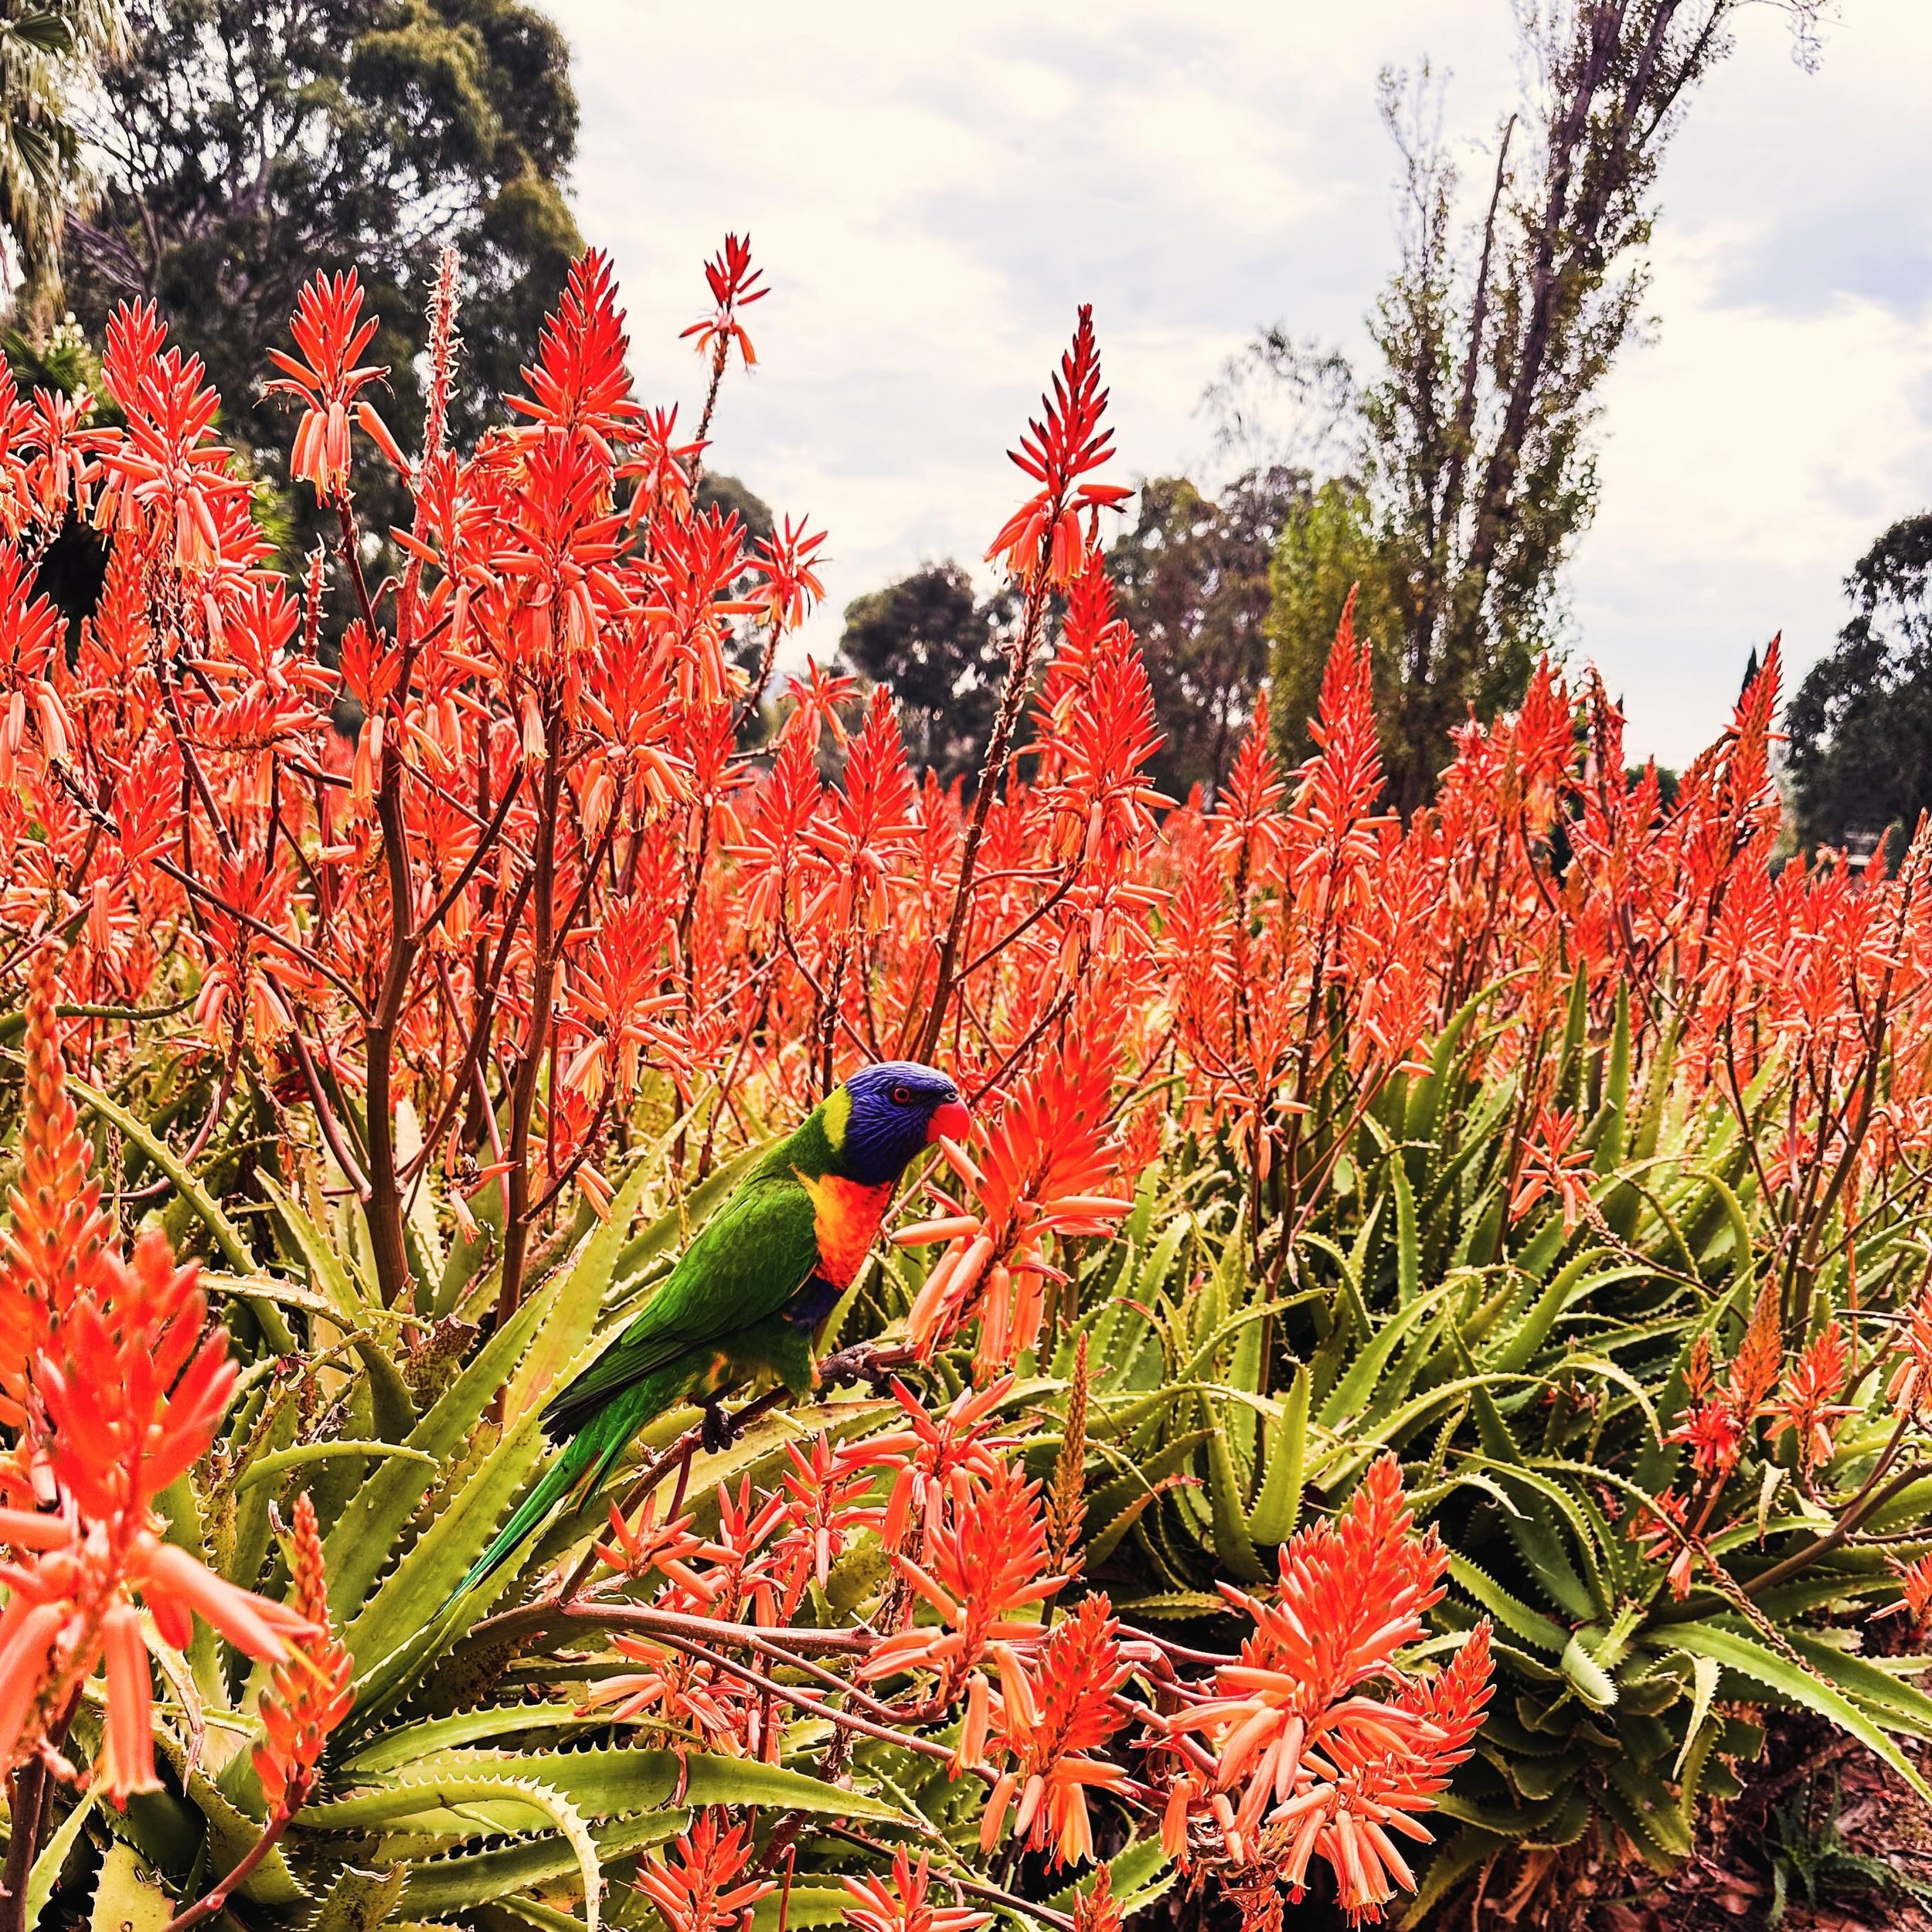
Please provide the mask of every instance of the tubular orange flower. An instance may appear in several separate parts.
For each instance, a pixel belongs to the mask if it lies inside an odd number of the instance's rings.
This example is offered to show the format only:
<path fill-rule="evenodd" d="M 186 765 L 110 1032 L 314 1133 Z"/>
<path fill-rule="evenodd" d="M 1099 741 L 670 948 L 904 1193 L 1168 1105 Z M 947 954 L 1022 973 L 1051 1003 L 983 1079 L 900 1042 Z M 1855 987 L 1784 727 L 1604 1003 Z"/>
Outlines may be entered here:
<path fill-rule="evenodd" d="M 1855 1406 L 1832 1400 L 1843 1391 L 1850 1359 L 1849 1340 L 1835 1318 L 1814 1337 L 1787 1373 L 1776 1396 L 1766 1406 L 1766 1413 L 1775 1419 L 1771 1439 L 1776 1442 L 1788 1430 L 1794 1437 L 1803 1466 L 1813 1470 L 1828 1462 L 1834 1451 L 1833 1433 L 1838 1420 L 1856 1412 Z"/>
<path fill-rule="evenodd" d="M 1288 825 L 1281 808 L 1288 790 L 1271 746 L 1270 699 L 1265 685 L 1257 696 L 1254 713 L 1234 759 L 1226 784 L 1218 791 L 1209 822 L 1213 834 L 1213 851 L 1224 864 L 1258 879 L 1267 876 L 1288 839 Z"/>
<path fill-rule="evenodd" d="M 104 1786 L 118 1803 L 129 1794 L 161 1788 L 154 1764 L 151 1666 L 138 1612 L 131 1604 L 122 1603 L 109 1608 L 101 1620 L 101 1642 L 107 1679 L 108 1716 L 100 1770 Z"/>
<path fill-rule="evenodd" d="M 786 1528 L 780 1544 L 780 1561 L 789 1569 L 786 1593 L 788 1602 L 796 1602 L 808 1576 L 825 1588 L 833 1563 L 844 1553 L 855 1532 L 874 1513 L 862 1505 L 862 1498 L 872 1486 L 871 1477 L 862 1470 L 855 1470 L 822 1432 L 812 1439 L 809 1457 L 789 1440 L 783 1446 L 791 1466 L 784 1473 Z"/>
<path fill-rule="evenodd" d="M 1397 1652 L 1423 1635 L 1422 1614 L 1440 1597 L 1447 1556 L 1433 1532 L 1417 1538 L 1396 1459 L 1386 1455 L 1371 1465 L 1338 1519 L 1303 1529 L 1282 1549 L 1280 1587 L 1270 1597 L 1253 1597 L 1223 1583 L 1222 1593 L 1253 1620 L 1255 1631 L 1243 1642 L 1240 1662 L 1217 1672 L 1217 1696 L 1175 1719 L 1175 1730 L 1206 1730 L 1219 1739 L 1218 1785 L 1224 1791 L 1246 1781 L 1236 1825 L 1250 1834 L 1270 1807 L 1285 1804 L 1305 1784 L 1309 1753 L 1413 1752 L 1428 1728 L 1415 1712 L 1359 1690 L 1371 1679 L 1404 1682 L 1394 1662 Z"/>
<path fill-rule="evenodd" d="M 696 338 L 699 353 L 712 356 L 720 369 L 732 346 L 738 349 L 743 366 L 749 369 L 757 360 L 749 336 L 738 318 L 740 311 L 766 296 L 770 290 L 758 286 L 761 273 L 751 267 L 750 236 L 728 233 L 719 254 L 705 264 L 704 272 L 714 305 L 713 313 L 682 331 L 682 339 Z"/>
<path fill-rule="evenodd" d="M 1525 1213 L 1546 1194 L 1554 1195 L 1560 1203 L 1565 1233 L 1573 1230 L 1589 1201 L 1592 1182 L 1590 1150 L 1576 1143 L 1582 1124 L 1571 1109 L 1539 1106 L 1525 1151 L 1522 1172 L 1510 1205 L 1512 1218 Z"/>
<path fill-rule="evenodd" d="M 1083 1890 L 1076 1890 L 1073 1908 L 1073 1932 L 1122 1932 L 1124 1921 L 1121 1907 L 1112 1895 L 1112 1866 L 1104 1863 L 1097 1869 L 1091 1884 Z"/>
<path fill-rule="evenodd" d="M 905 1415 L 903 1427 L 860 1438 L 841 1451 L 845 1466 L 858 1469 L 884 1469 L 893 1475 L 887 1502 L 879 1519 L 880 1536 L 889 1552 L 906 1548 L 909 1529 L 917 1524 L 922 1562 L 932 1553 L 932 1533 L 944 1521 L 949 1503 L 959 1507 L 998 1475 L 1000 1452 L 1011 1447 L 1013 1439 L 997 1434 L 997 1414 L 1013 1390 L 1011 1376 L 998 1379 L 982 1389 L 964 1389 L 945 1411 L 935 1417 L 898 1378 L 893 1378 L 889 1389 Z"/>
<path fill-rule="evenodd" d="M 113 1802 L 155 1787 L 148 1641 L 134 1599 L 145 1604 L 161 1641 L 185 1649 L 198 1614 L 247 1654 L 270 1662 L 286 1658 L 289 1638 L 312 1633 L 306 1615 L 228 1583 L 183 1549 L 160 1540 L 152 1499 L 207 1451 L 236 1379 L 223 1331 L 202 1334 L 207 1308 L 192 1266 L 176 1270 L 165 1235 L 150 1230 L 124 1262 L 111 1246 L 78 1136 L 56 1028 L 50 951 L 36 962 L 29 998 L 29 1154 L 0 1286 L 11 1339 L 32 1342 L 22 1407 L 42 1459 L 36 1478 L 52 1487 L 46 1511 L 0 1509 L 0 1543 L 16 1553 L 0 1570 L 9 1597 L 0 1617 L 0 1771 L 26 1762 L 98 1665 L 106 1664 L 107 1722 L 96 1774 Z M 49 1230 L 70 1244 L 66 1255 L 49 1254 Z"/>
<path fill-rule="evenodd" d="M 546 316 L 535 363 L 521 372 L 532 396 L 507 398 L 508 406 L 532 420 L 538 431 L 581 434 L 604 465 L 614 463 L 615 446 L 631 438 L 645 407 L 633 396 L 628 366 L 629 345 L 608 255 L 592 249 L 573 263 L 556 313 Z M 684 452 L 664 451 L 674 461 Z"/>
<path fill-rule="evenodd" d="M 1697 1553 L 1687 1536 L 1689 1506 L 1685 1498 L 1668 1490 L 1649 1502 L 1632 1521 L 1630 1531 L 1634 1541 L 1652 1558 L 1667 1554 L 1672 1558 L 1666 1577 L 1674 1598 L 1681 1600 L 1689 1594 Z"/>
<path fill-rule="evenodd" d="M 784 692 L 791 706 L 781 730 L 786 736 L 802 736 L 813 753 L 818 753 L 828 734 L 835 746 L 842 750 L 850 740 L 839 708 L 858 696 L 860 681 L 853 675 L 830 672 L 808 655 L 804 676 L 791 678 Z"/>
<path fill-rule="evenodd" d="M 1784 1355 L 1777 1291 L 1768 1281 L 1760 1287 L 1746 1333 L 1729 1368 L 1723 1395 L 1734 1414 L 1745 1424 L 1757 1415 L 1778 1379 Z"/>
<path fill-rule="evenodd" d="M 994 1124 L 981 1167 L 969 1167 L 981 1212 L 974 1215 L 959 1209 L 940 1219 L 900 1229 L 892 1237 L 896 1245 L 948 1244 L 916 1298 L 908 1324 L 908 1335 L 926 1359 L 977 1311 L 982 1318 L 980 1362 L 989 1369 L 1002 1366 L 1036 1339 L 1044 1308 L 1043 1283 L 1060 1272 L 1045 1257 L 1048 1240 L 1107 1233 L 1131 1210 L 1131 1201 L 1105 1191 L 1119 1173 L 1120 1150 L 1107 1126 L 1114 1067 L 1097 1044 L 1086 1041 L 1029 1073 Z"/>
<path fill-rule="evenodd" d="M 908 769 L 896 711 L 886 692 L 876 689 L 864 725 L 849 750 L 843 788 L 830 794 L 823 817 L 805 828 L 804 838 L 824 859 L 820 883 L 801 915 L 808 923 L 822 923 L 836 931 L 858 923 L 874 931 L 883 924 L 917 828 L 917 794 Z"/>
<path fill-rule="evenodd" d="M 694 468 L 703 447 L 696 442 L 682 444 L 675 441 L 677 410 L 675 406 L 667 410 L 647 410 L 638 418 L 633 447 L 636 452 L 617 471 L 618 476 L 634 480 L 634 489 L 628 514 L 628 520 L 655 522 L 659 517 L 681 517 L 689 513 Z"/>
<path fill-rule="evenodd" d="M 781 735 L 772 769 L 757 791 L 740 839 L 728 849 L 743 886 L 743 917 L 760 927 L 777 928 L 791 910 L 801 877 L 818 869 L 821 860 L 816 849 L 805 845 L 805 835 L 819 809 L 824 789 L 815 765 L 815 739 L 787 728 Z"/>
<path fill-rule="evenodd" d="M 1230 1882 L 1247 1923 L 1274 1923 L 1281 1915 L 1280 1889 L 1298 1902 L 1316 1857 L 1333 1867 L 1341 1903 L 1355 1923 L 1376 1923 L 1398 1889 L 1413 1889 L 1417 1879 L 1394 1838 L 1429 1839 L 1417 1815 L 1431 1808 L 1454 1767 L 1465 1757 L 1491 1692 L 1490 1629 L 1479 1623 L 1443 1672 L 1425 1679 L 1401 1666 L 1398 1654 L 1423 1634 L 1422 1615 L 1440 1597 L 1447 1556 L 1433 1535 L 1416 1536 L 1393 1457 L 1372 1464 L 1338 1518 L 1301 1531 L 1281 1552 L 1281 1580 L 1277 1590 L 1257 1597 L 1222 1586 L 1256 1624 L 1236 1664 L 1217 1668 L 1214 1691 L 1168 1719 L 1170 1734 L 1205 1732 L 1218 1750 L 1211 1772 L 1191 1768 L 1173 1779 L 1162 1834 L 1170 1853 L 1184 1859 L 1205 1842 L 1238 1868 Z"/>
<path fill-rule="evenodd" d="M 1016 1761 L 996 1782 L 981 1820 L 981 1845 L 989 1850 L 1003 1832 L 1009 1808 L 1018 1801 L 1012 1828 L 1031 1850 L 1051 1847 L 1053 1863 L 1089 1861 L 1094 1849 L 1087 1792 L 1119 1787 L 1128 1781 L 1124 1768 L 1094 1756 L 1125 1723 L 1111 1700 L 1128 1675 L 1107 1597 L 1097 1594 L 1083 1600 L 1072 1616 L 1057 1624 L 1031 1664 L 1002 1645 L 996 1651 L 1002 1693 L 995 1723 L 997 1746 Z"/>
<path fill-rule="evenodd" d="M 1162 744 L 1148 672 L 1130 628 L 1114 616 L 1112 588 L 1097 551 L 1089 551 L 1075 587 L 1087 594 L 1070 596 L 1064 649 L 1055 662 L 1059 675 L 1042 694 L 1039 751 L 1040 801 L 1053 814 L 1052 848 L 1056 857 L 1114 872 L 1152 847 L 1156 831 L 1154 809 L 1173 803 L 1148 783 L 1144 768 Z"/>
<path fill-rule="evenodd" d="M 9 1198 L 9 1223 L 0 1238 L 0 1420 L 16 1430 L 38 1429 L 39 1420 L 29 1383 L 30 1368 L 80 1295 L 100 1291 L 109 1277 L 107 1221 L 100 1208 L 100 1185 L 87 1173 L 87 1150 L 67 1087 L 57 1014 L 59 954 L 49 944 L 39 948 L 30 964 L 26 1008 L 19 1179 Z"/>
<path fill-rule="evenodd" d="M 1666 1440 L 1685 1444 L 1691 1448 L 1694 1468 L 1701 1478 L 1727 1475 L 1738 1463 L 1743 1444 L 1743 1427 L 1729 1403 L 1722 1397 L 1696 1403 L 1687 1411 L 1684 1420 L 1668 1433 Z"/>
<path fill-rule="evenodd" d="M 61 1485 L 88 1515 L 106 1519 L 137 1514 L 198 1459 L 212 1438 L 236 1377 L 223 1331 L 201 1335 L 207 1307 L 193 1265 L 176 1270 L 165 1235 L 150 1229 L 137 1243 L 131 1264 L 105 1308 L 91 1296 L 77 1303 L 49 1352 L 41 1356 L 36 1379 L 52 1426 L 48 1457 Z"/>
<path fill-rule="evenodd" d="M 1454 1765 L 1465 1759 L 1490 1693 L 1490 1631 L 1485 1622 L 1474 1630 L 1446 1669 L 1432 1680 L 1406 1684 L 1398 1694 L 1397 1706 L 1418 1719 L 1416 1741 L 1406 1750 L 1362 1750 L 1359 1735 L 1343 1734 L 1328 1750 L 1330 1775 L 1319 1778 L 1272 1812 L 1256 1838 L 1257 1862 L 1299 1903 L 1311 1862 L 1321 1856 L 1335 1871 L 1339 1900 L 1353 1923 L 1378 1923 L 1399 1889 L 1415 1889 L 1417 1879 L 1391 1834 L 1427 1844 L 1430 1835 L 1412 1814 L 1429 1808 Z"/>
<path fill-rule="evenodd" d="M 158 563 L 202 581 L 215 582 L 258 560 L 260 540 L 247 515 L 248 481 L 227 474 L 230 451 L 207 440 L 220 400 L 205 381 L 200 359 L 163 346 L 165 335 L 151 303 L 121 307 L 110 319 L 103 365 L 108 388 L 128 419 L 124 437 L 103 447 L 100 459 L 104 485 L 94 512 L 99 526 L 114 530 L 136 552 L 151 553 Z"/>
<path fill-rule="evenodd" d="M 0 1617 L 0 1768 L 9 1770 L 36 1754 L 45 1729 L 104 1658 L 107 1668 L 107 1748 L 97 1768 L 104 1791 L 118 1804 L 130 1792 L 154 1788 L 151 1693 L 144 1630 L 133 1604 L 138 1596 L 151 1614 L 159 1639 L 179 1650 L 187 1647 L 196 1614 L 248 1655 L 272 1662 L 287 1657 L 290 1640 L 309 1635 L 311 1627 L 302 1614 L 228 1583 L 184 1550 L 160 1541 L 143 1506 L 91 1519 L 69 1502 L 57 1514 L 0 1511 L 0 1541 L 19 1553 L 19 1560 L 0 1566 L 9 1598 Z"/>
<path fill-rule="evenodd" d="M 1907 1322 L 1896 1345 L 1900 1359 L 1889 1379 L 1886 1398 L 1902 1412 L 1909 1412 L 1921 1421 L 1932 1417 L 1932 1284 L 1927 1284 L 1913 1301 Z"/>
<path fill-rule="evenodd" d="M 1932 1553 L 1907 1564 L 1893 1559 L 1890 1567 L 1899 1583 L 1901 1600 L 1894 1608 L 1909 1615 L 1915 1630 L 1922 1634 L 1932 1620 Z"/>
<path fill-rule="evenodd" d="M 804 519 L 795 522 L 787 515 L 778 532 L 759 539 L 750 566 L 764 581 L 757 596 L 769 622 L 781 630 L 796 629 L 824 593 L 824 585 L 817 573 L 825 561 L 817 556 L 826 539 L 825 532 L 810 532 Z"/>
<path fill-rule="evenodd" d="M 642 1580 L 656 1570 L 695 1590 L 702 1591 L 704 1587 L 686 1560 L 703 1551 L 703 1541 L 690 1533 L 692 1516 L 682 1515 L 660 1525 L 657 1519 L 657 1499 L 655 1495 L 645 1498 L 634 1522 L 627 1523 L 614 1502 L 609 1514 L 613 1540 L 597 1546 L 597 1556 L 607 1566 L 632 1580 Z"/>

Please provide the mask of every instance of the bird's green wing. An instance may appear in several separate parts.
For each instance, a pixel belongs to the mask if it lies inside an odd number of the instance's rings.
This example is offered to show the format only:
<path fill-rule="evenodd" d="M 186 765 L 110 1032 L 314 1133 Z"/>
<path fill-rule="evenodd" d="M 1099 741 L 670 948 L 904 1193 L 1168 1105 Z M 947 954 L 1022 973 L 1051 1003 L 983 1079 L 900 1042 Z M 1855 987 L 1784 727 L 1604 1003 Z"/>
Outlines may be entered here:
<path fill-rule="evenodd" d="M 553 1433 L 574 1427 L 613 1395 L 678 1359 L 776 1315 L 792 1299 L 819 1264 L 815 1209 L 806 1189 L 789 1173 L 759 1173 L 746 1182 L 723 1208 L 696 1236 L 662 1286 L 602 1356 L 552 1402 L 545 1413 Z"/>

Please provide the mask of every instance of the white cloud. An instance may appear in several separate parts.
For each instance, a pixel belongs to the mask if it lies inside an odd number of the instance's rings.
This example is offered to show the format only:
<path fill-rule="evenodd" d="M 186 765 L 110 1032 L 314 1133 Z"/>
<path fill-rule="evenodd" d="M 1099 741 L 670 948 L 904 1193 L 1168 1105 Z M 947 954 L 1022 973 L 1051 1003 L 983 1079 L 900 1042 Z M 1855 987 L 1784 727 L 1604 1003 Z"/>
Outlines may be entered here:
<path fill-rule="evenodd" d="M 1451 73 L 1450 125 L 1471 137 L 1486 133 L 1513 84 L 1509 15 L 1501 0 L 1370 0 L 1345 8 L 1127 1 L 1105 9 L 1053 9 L 988 0 L 948 8 L 844 4 L 659 8 L 614 0 L 552 0 L 573 46 L 584 126 L 575 186 L 584 232 L 616 256 L 646 392 L 692 397 L 698 371 L 675 338 L 703 305 L 698 265 L 728 228 L 749 230 L 774 293 L 750 313 L 762 366 L 723 403 L 716 459 L 781 509 L 830 528 L 829 602 L 807 638 L 822 656 L 835 644 L 843 603 L 930 556 L 977 557 L 1021 488 L 1002 454 L 1019 433 L 1083 299 L 1096 304 L 1123 473 L 1168 471 L 1202 460 L 1199 393 L 1227 355 L 1268 321 L 1359 345 L 1361 318 L 1388 267 L 1389 154 L 1373 112 L 1375 71 L 1427 50 Z M 1798 73 L 1774 9 L 1745 15 L 1738 50 L 1696 101 L 1667 168 L 1655 299 L 1659 342 L 1630 352 L 1607 388 L 1601 511 L 1573 576 L 1580 645 L 1630 700 L 1632 744 L 1680 761 L 1722 723 L 1749 647 L 1781 626 L 1800 665 L 1826 645 L 1841 617 L 1838 580 L 1883 523 L 1932 499 L 1932 253 L 1919 209 L 1927 147 L 1921 104 L 1932 90 L 1932 19 L 1918 0 L 1858 0 L 1815 77 Z"/>

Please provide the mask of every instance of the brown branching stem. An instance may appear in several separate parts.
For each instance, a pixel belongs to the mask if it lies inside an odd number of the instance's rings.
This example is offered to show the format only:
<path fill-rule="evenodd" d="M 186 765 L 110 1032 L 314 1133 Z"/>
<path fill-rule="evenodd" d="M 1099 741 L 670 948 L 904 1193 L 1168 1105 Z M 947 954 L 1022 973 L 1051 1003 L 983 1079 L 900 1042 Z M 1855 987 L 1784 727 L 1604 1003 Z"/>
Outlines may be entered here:
<path fill-rule="evenodd" d="M 279 1806 L 253 1845 L 234 1867 L 207 1893 L 176 1915 L 164 1928 L 164 1932 L 181 1932 L 223 1910 L 232 1893 L 243 1885 L 274 1847 L 286 1828 L 291 1815 L 287 1808 Z"/>
<path fill-rule="evenodd" d="M 1010 760 L 1012 740 L 1030 683 L 1045 621 L 1049 584 L 1048 562 L 1043 558 L 1036 566 L 1028 586 L 1019 637 L 1014 648 L 961 849 L 959 873 L 949 920 L 940 945 L 931 1002 L 913 1045 L 912 1058 L 930 1061 L 942 1036 L 957 973 L 957 962 L 973 898 L 977 862 L 994 796 L 1004 784 Z"/>
<path fill-rule="evenodd" d="M 495 1317 L 499 1327 L 511 1319 L 519 1304 L 534 1214 L 532 1197 L 531 1125 L 543 1063 L 549 1049 L 560 946 L 556 919 L 556 842 L 563 777 L 563 720 L 554 713 L 546 720 L 546 755 L 537 829 L 532 899 L 532 959 L 529 1020 L 524 1046 L 512 1090 L 503 1254 Z"/>
<path fill-rule="evenodd" d="M 45 1749 L 15 1774 L 10 1807 L 12 1825 L 5 1867 L 0 1878 L 0 1932 L 32 1932 L 26 1922 L 27 1892 L 31 1873 L 51 1818 L 54 1782 L 51 1760 L 63 1746 L 78 1701 L 78 1694 L 46 1733 Z"/>

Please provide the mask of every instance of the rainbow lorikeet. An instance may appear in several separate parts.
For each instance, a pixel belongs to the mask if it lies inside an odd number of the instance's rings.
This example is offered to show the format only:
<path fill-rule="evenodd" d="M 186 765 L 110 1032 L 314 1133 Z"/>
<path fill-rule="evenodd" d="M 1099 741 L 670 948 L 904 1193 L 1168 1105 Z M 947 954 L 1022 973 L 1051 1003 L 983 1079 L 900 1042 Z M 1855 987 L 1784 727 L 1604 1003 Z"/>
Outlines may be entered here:
<path fill-rule="evenodd" d="M 920 1149 L 940 1138 L 962 1135 L 970 1120 L 954 1082 L 930 1066 L 890 1061 L 864 1068 L 828 1094 L 792 1134 L 766 1155 L 692 1241 L 663 1284 L 604 1354 L 546 1405 L 542 1423 L 560 1452 L 464 1580 L 465 1591 L 503 1563 L 566 1492 L 590 1493 L 600 1485 L 641 1429 L 682 1400 L 703 1402 L 707 1447 L 724 1447 L 730 1432 L 716 1402 L 726 1389 L 763 1374 L 801 1396 L 816 1385 L 815 1339 L 872 1246 L 896 1182 Z"/>

